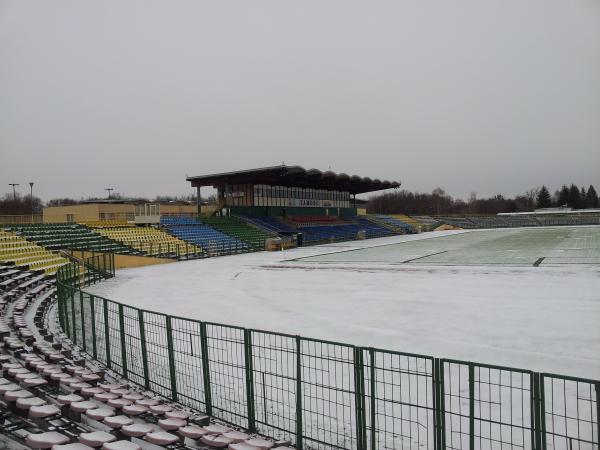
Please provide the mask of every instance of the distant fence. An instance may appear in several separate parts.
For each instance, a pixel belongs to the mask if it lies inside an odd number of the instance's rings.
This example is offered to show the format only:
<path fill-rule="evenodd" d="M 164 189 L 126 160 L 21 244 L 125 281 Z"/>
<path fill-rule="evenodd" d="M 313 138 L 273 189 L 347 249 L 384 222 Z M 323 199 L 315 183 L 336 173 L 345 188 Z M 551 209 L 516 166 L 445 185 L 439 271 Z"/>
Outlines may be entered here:
<path fill-rule="evenodd" d="M 60 325 L 73 342 L 89 355 L 132 382 L 167 398 L 248 430 L 283 439 L 290 439 L 298 449 L 350 449 L 355 450 L 398 449 L 532 449 L 599 449 L 600 381 L 498 366 L 362 347 L 316 339 L 188 319 L 139 309 L 84 292 L 81 287 L 115 275 L 110 256 L 98 256 L 82 265 L 70 264 L 58 272 L 58 309 Z"/>

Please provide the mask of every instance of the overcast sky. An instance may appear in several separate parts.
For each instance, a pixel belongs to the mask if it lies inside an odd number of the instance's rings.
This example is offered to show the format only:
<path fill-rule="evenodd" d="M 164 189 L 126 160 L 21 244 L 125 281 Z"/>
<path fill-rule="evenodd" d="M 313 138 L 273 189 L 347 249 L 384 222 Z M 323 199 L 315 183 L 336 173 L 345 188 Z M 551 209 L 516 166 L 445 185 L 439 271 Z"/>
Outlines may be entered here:
<path fill-rule="evenodd" d="M 600 186 L 600 0 L 423 0 L 213 1 L 62 1 L 0 0 L 0 193 L 10 190 L 8 183 L 17 182 L 24 193 L 30 180 L 36 182 L 35 192 L 46 200 L 56 197 L 102 195 L 107 186 L 127 195 L 190 194 L 185 176 L 287 163 L 398 181 L 408 190 L 430 191 L 439 185 L 454 196 L 504 194 L 513 195 L 544 183 L 554 189 L 564 182 Z"/>

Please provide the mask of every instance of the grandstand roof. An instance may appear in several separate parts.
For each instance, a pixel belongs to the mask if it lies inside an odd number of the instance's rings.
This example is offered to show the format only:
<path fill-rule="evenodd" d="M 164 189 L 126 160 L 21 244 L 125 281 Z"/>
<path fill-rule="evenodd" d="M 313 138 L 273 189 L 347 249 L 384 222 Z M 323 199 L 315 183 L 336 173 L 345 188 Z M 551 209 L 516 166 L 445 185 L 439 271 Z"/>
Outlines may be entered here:
<path fill-rule="evenodd" d="M 194 187 L 211 186 L 218 186 L 228 184 L 243 184 L 247 183 L 322 189 L 345 191 L 356 194 L 381 190 L 391 188 L 396 188 L 400 186 L 400 182 L 390 181 L 383 181 L 355 175 L 350 176 L 344 173 L 337 174 L 331 171 L 322 171 L 315 169 L 307 170 L 300 166 L 292 166 L 281 165 L 276 166 L 190 177 L 186 178 Z"/>

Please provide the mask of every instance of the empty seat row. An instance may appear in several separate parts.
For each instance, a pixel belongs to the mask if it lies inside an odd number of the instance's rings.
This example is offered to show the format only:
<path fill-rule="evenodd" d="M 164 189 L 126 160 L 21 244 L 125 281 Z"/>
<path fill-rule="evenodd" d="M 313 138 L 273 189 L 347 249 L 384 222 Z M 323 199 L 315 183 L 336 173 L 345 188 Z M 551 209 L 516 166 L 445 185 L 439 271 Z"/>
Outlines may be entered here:
<path fill-rule="evenodd" d="M 277 447 L 281 450 L 288 449 L 287 442 L 278 442 L 213 422 L 206 416 L 189 410 L 131 386 L 126 382 L 114 378 L 93 363 L 77 356 L 78 352 L 56 338 L 49 329 L 53 319 L 49 314 L 54 298 L 55 285 L 43 283 L 46 287 L 37 295 L 32 282 L 21 296 L 0 303 L 0 365 L 2 372 L 0 378 L 0 433 L 33 449 L 80 450 L 99 448 L 106 450 L 140 450 L 144 448 L 163 447 L 178 449 L 228 448 L 232 450 L 265 450 Z M 0 266 L 0 278 L 10 279 L 17 275 L 10 267 Z M 29 320 L 33 314 L 33 327 Z"/>

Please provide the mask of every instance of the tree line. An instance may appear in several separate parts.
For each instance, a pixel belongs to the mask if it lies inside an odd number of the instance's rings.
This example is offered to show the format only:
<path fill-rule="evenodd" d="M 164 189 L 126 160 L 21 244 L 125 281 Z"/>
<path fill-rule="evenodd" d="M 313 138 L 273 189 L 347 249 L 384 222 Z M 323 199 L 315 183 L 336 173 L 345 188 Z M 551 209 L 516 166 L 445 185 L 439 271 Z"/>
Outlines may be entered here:
<path fill-rule="evenodd" d="M 76 199 L 67 197 L 52 199 L 44 203 L 40 198 L 33 196 L 33 204 L 31 200 L 31 195 L 23 195 L 11 192 L 6 194 L 0 198 L 0 215 L 25 215 L 34 214 L 41 214 L 44 206 L 67 206 L 74 205 L 96 201 L 106 201 L 106 198 L 99 198 L 93 197 Z M 117 193 L 113 193 L 110 197 L 111 200 L 124 200 L 142 203 L 161 203 L 185 201 L 186 202 L 196 202 L 196 194 L 177 196 L 170 196 L 166 195 L 158 196 L 152 199 L 144 198 L 127 198 L 121 194 Z M 212 195 L 205 198 L 203 196 L 203 202 L 216 202 L 216 197 Z"/>
<path fill-rule="evenodd" d="M 595 189 L 591 184 L 587 189 L 571 184 L 570 186 L 564 185 L 552 194 L 546 186 L 535 188 L 513 198 L 507 198 L 500 194 L 487 198 L 480 198 L 474 193 L 466 200 L 451 197 L 442 188 L 436 188 L 430 193 L 413 192 L 405 190 L 384 193 L 370 197 L 367 203 L 367 212 L 377 214 L 392 214 L 396 213 L 434 215 L 457 214 L 494 214 L 508 212 L 526 212 L 541 208 L 561 207 L 577 209 L 600 208 L 599 198 Z"/>

